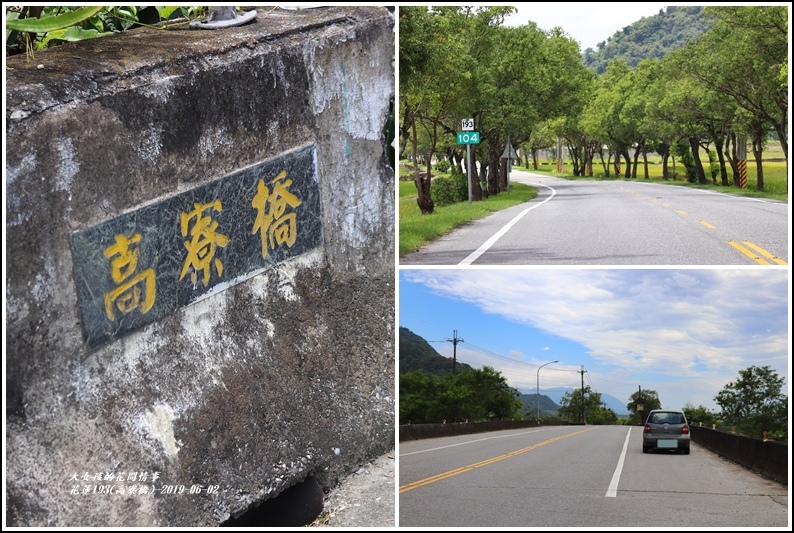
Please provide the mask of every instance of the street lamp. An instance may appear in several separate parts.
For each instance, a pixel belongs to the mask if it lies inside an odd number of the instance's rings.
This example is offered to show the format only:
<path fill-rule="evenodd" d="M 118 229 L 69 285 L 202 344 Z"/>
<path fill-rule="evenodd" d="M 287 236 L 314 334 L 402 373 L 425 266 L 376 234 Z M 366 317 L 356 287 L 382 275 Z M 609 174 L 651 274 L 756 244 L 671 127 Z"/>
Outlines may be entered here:
<path fill-rule="evenodd" d="M 537 387 L 536 391 L 537 409 L 537 419 L 538 423 L 540 422 L 539 411 L 539 373 L 541 368 L 550 364 L 557 363 L 560 361 L 551 361 L 553 362 L 546 363 L 540 366 L 537 371 Z"/>

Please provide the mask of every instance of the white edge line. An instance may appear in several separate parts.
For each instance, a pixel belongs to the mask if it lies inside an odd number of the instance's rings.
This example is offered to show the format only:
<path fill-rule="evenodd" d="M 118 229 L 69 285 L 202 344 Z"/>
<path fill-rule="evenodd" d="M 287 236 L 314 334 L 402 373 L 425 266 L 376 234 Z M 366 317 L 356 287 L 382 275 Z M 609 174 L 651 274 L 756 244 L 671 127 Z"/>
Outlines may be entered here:
<path fill-rule="evenodd" d="M 548 188 L 551 192 L 550 196 L 541 202 L 525 209 L 507 224 L 503 227 L 476 250 L 469 255 L 469 256 L 459 263 L 459 266 L 465 266 L 470 265 L 486 251 L 527 213 L 531 210 L 536 208 L 544 204 L 553 198 L 556 194 L 556 190 L 549 186 L 538 183 L 530 183 L 530 185 L 535 185 Z"/>
<path fill-rule="evenodd" d="M 631 432 L 631 428 L 629 428 L 620 457 L 608 489 L 604 497 L 617 497 L 617 489 L 625 458 Z"/>
<path fill-rule="evenodd" d="M 494 439 L 509 438 L 531 434 L 552 429 L 557 429 L 569 426 L 551 426 L 549 427 L 534 428 L 529 431 L 518 433 L 512 433 L 505 435 L 500 435 L 480 438 L 443 446 L 410 452 L 400 454 L 400 457 L 436 451 L 459 446 L 466 445 L 489 440 Z"/>

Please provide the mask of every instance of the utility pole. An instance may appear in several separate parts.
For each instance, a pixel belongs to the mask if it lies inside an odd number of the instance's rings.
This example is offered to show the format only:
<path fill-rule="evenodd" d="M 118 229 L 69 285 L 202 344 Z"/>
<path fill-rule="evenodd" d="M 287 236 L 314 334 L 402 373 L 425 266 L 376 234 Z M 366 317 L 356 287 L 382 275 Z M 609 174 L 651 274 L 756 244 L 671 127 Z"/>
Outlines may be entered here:
<path fill-rule="evenodd" d="M 581 392 L 581 423 L 584 424 L 585 422 L 585 413 L 584 382 L 583 384 L 585 370 L 583 365 L 581 365 L 581 371 L 577 371 L 581 374 L 582 383 Z"/>
<path fill-rule="evenodd" d="M 641 386 L 638 386 L 637 407 L 637 413 L 639 417 L 639 424 L 642 425 L 644 421 L 642 414 L 644 411 L 644 405 L 642 399 Z"/>
<path fill-rule="evenodd" d="M 463 338 L 457 338 L 457 330 L 453 330 L 453 339 L 445 339 L 449 342 L 453 342 L 453 359 L 452 372 L 454 376 L 456 369 L 456 347 L 459 342 L 464 342 Z"/>

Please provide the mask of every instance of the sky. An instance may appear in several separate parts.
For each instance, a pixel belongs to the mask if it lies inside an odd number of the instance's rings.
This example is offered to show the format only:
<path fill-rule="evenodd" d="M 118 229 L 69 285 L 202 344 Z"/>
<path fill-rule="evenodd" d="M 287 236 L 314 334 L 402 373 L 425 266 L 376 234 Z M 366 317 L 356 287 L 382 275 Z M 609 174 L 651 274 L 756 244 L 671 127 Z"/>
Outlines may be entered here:
<path fill-rule="evenodd" d="M 640 390 L 655 390 L 664 408 L 683 408 L 687 403 L 720 412 L 714 397 L 748 367 L 769 365 L 784 381 L 784 392 L 790 396 L 788 273 L 782 269 L 519 269 L 513 268 L 423 269 L 400 269 L 398 323 L 426 340 L 442 356 L 453 357 L 453 337 L 464 340 L 455 347 L 456 360 L 478 368 L 487 365 L 501 372 L 510 386 L 529 393 L 553 387 L 581 388 L 583 376 L 585 386 L 628 403 L 631 394 Z"/>
<path fill-rule="evenodd" d="M 535 22 L 540 29 L 548 31 L 557 26 L 561 27 L 567 35 L 579 42 L 582 51 L 591 48 L 597 51 L 597 44 L 608 39 L 617 31 L 643 18 L 655 15 L 668 4 L 647 2 L 614 3 L 602 2 L 558 2 L 528 2 L 515 6 L 518 11 L 503 22 L 507 26 L 519 26 L 531 21 Z"/>

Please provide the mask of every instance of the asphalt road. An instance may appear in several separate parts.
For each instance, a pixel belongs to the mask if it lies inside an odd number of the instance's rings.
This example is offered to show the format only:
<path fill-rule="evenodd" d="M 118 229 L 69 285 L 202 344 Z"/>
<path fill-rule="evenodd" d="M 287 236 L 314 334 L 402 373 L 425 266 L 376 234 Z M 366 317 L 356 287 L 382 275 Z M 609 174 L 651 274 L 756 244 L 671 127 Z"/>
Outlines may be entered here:
<path fill-rule="evenodd" d="M 572 181 L 513 170 L 510 181 L 530 184 L 540 189 L 536 199 L 473 222 L 425 246 L 421 250 L 400 257 L 401 265 L 666 265 L 786 265 L 788 261 L 788 203 L 750 198 L 663 184 L 648 183 L 641 179 L 630 181 Z"/>
<path fill-rule="evenodd" d="M 407 527 L 577 527 L 691 528 L 790 527 L 787 488 L 734 464 L 692 442 L 690 455 L 670 453 L 642 453 L 641 427 L 611 426 L 566 426 L 507 431 L 405 442 L 399 445 L 399 525 Z"/>

